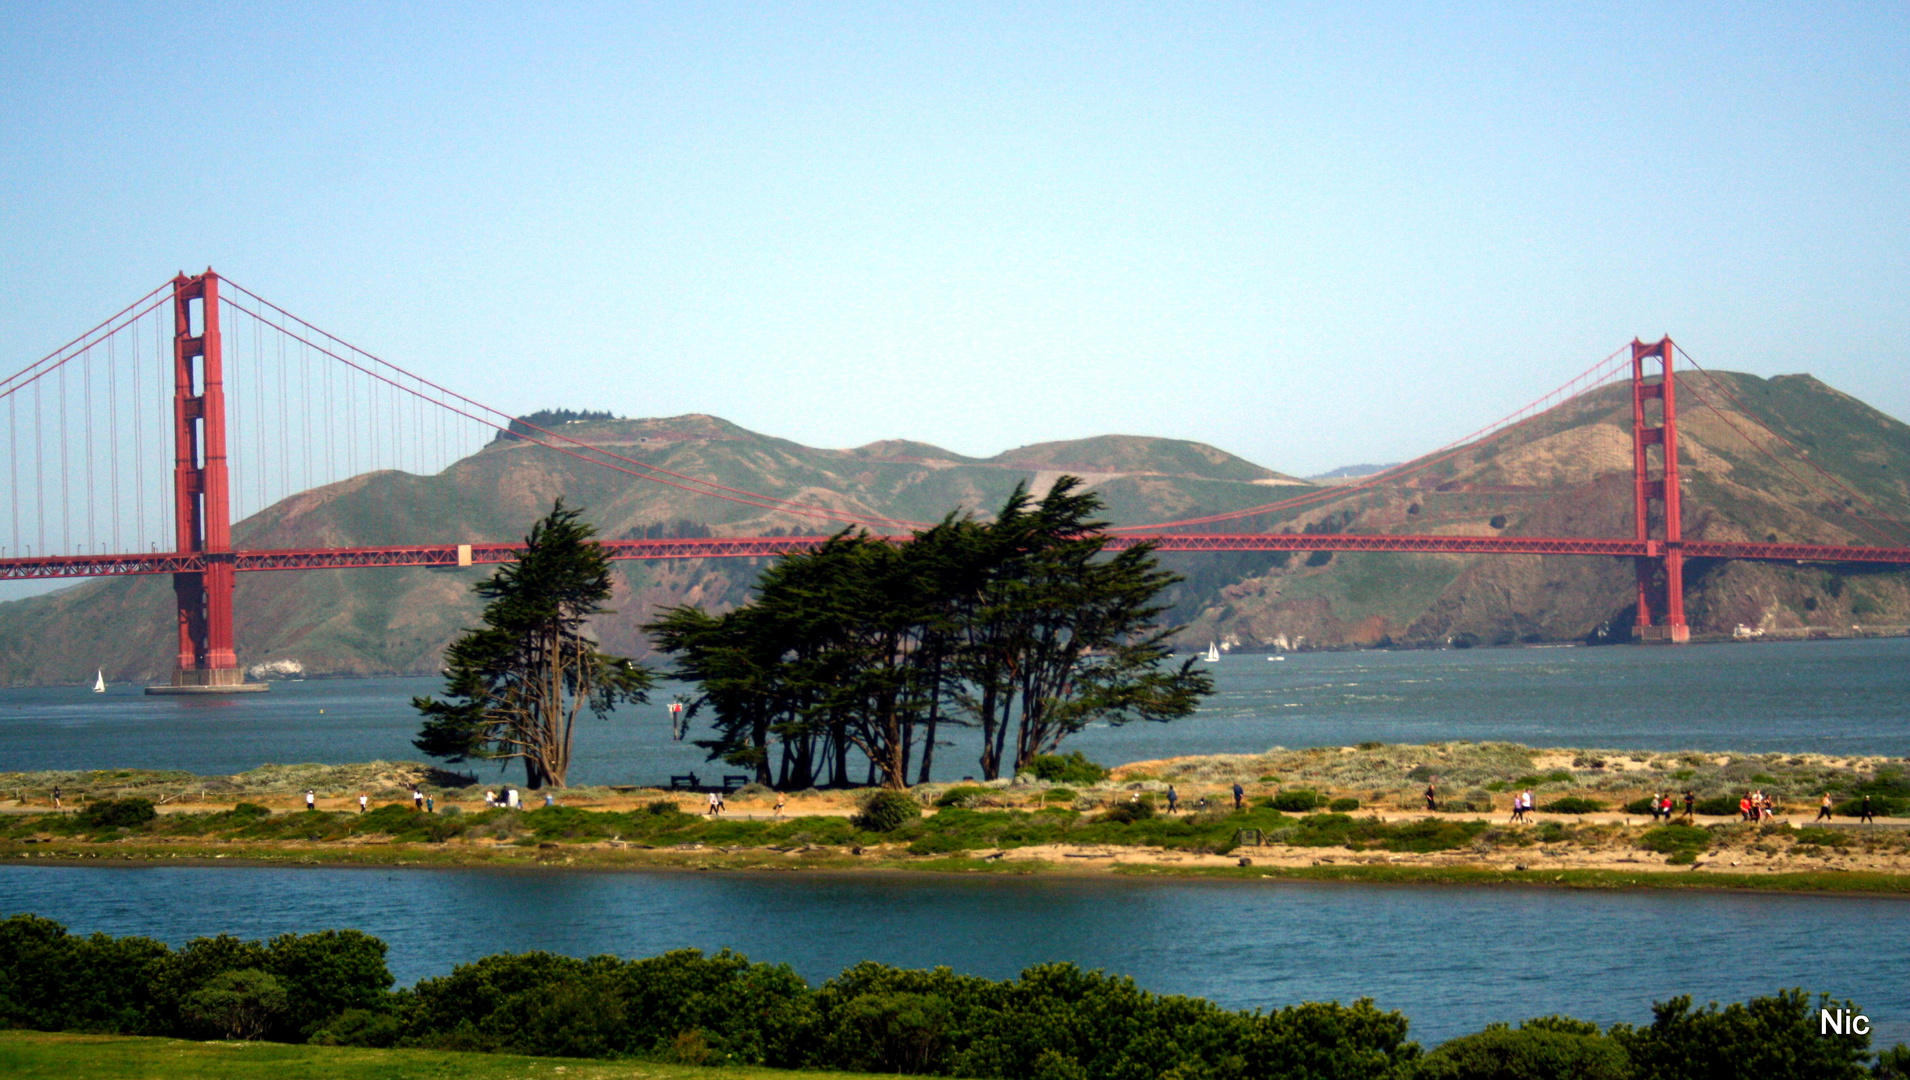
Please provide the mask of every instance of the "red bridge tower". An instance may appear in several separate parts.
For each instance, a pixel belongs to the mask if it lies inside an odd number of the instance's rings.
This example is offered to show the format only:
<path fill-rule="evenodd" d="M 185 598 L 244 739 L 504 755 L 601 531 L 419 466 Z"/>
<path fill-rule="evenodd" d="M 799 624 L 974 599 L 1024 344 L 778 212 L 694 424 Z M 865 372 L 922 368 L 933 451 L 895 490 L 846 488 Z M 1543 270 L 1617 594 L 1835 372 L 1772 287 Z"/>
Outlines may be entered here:
<path fill-rule="evenodd" d="M 1635 339 L 1632 345 L 1632 408 L 1635 539 L 1646 544 L 1647 555 L 1635 559 L 1637 589 L 1635 639 L 1644 642 L 1686 643 L 1689 638 L 1684 609 L 1681 497 L 1677 452 L 1677 425 L 1672 341 L 1667 337 L 1650 346 Z M 1647 374 L 1647 361 L 1657 360 L 1656 373 Z M 1655 401 L 1658 405 L 1655 425 L 1648 405 Z M 1655 473 L 1651 447 L 1658 447 Z"/>
<path fill-rule="evenodd" d="M 175 351 L 175 511 L 177 552 L 203 556 L 203 571 L 174 573 L 178 642 L 177 661 L 171 685 L 148 688 L 151 693 L 214 693 L 267 688 L 267 684 L 245 684 L 235 656 L 233 623 L 234 561 L 231 544 L 224 392 L 217 275 L 209 269 L 197 277 L 181 274 L 174 279 Z M 194 334 L 194 302 L 198 302 L 198 334 Z"/>

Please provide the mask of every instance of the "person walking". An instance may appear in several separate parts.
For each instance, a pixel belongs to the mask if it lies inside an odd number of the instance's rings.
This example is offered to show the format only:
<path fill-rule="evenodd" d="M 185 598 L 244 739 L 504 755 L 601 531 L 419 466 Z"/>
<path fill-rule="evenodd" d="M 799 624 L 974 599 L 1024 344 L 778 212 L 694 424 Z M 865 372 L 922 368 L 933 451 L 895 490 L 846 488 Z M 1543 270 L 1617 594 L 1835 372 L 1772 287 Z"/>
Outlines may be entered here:
<path fill-rule="evenodd" d="M 361 792 L 358 798 L 358 811 L 362 814 L 367 811 L 368 803 L 368 797 L 366 793 Z"/>
<path fill-rule="evenodd" d="M 708 793 L 706 811 L 706 815 L 713 817 L 720 813 L 720 794 L 713 790 Z"/>
<path fill-rule="evenodd" d="M 414 784 L 411 788 L 411 795 L 415 810 L 422 811 L 424 806 L 424 796 L 420 789 Z"/>
<path fill-rule="evenodd" d="M 1685 807 L 1685 817 L 1688 823 L 1694 819 L 1695 807 L 1695 791 L 1688 789 L 1683 796 Z"/>
<path fill-rule="evenodd" d="M 315 791 L 312 789 L 307 789 L 304 794 L 305 806 L 308 812 L 315 811 Z"/>
<path fill-rule="evenodd" d="M 425 798 L 425 813 L 430 814 L 435 813 L 435 799 L 434 795 L 427 794 Z"/>
<path fill-rule="evenodd" d="M 551 807 L 555 805 L 553 793 L 546 791 L 543 797 L 545 807 Z"/>
<path fill-rule="evenodd" d="M 778 791 L 776 800 L 774 806 L 774 817 L 778 820 L 782 819 L 787 797 L 785 792 Z"/>
<path fill-rule="evenodd" d="M 1874 816 L 1872 806 L 1872 797 L 1866 793 L 1862 798 L 1859 817 L 1859 823 L 1874 823 Z"/>
<path fill-rule="evenodd" d="M 1177 809 L 1178 797 L 1177 791 L 1174 785 L 1170 783 L 1166 793 L 1166 797 L 1169 814 L 1175 813 Z"/>
<path fill-rule="evenodd" d="M 63 809 L 62 798 L 62 788 L 56 784 L 51 791 L 54 806 L 56 811 Z"/>
<path fill-rule="evenodd" d="M 1661 804 L 1662 815 L 1662 819 L 1668 823 L 1672 820 L 1674 812 L 1674 801 L 1671 795 L 1668 793 L 1663 796 Z"/>
<path fill-rule="evenodd" d="M 1428 780 L 1423 796 L 1425 800 L 1427 812 L 1436 812 L 1436 776 Z"/>
<path fill-rule="evenodd" d="M 1232 784 L 1232 793 L 1235 811 L 1238 812 L 1242 810 L 1244 805 L 1244 787 L 1237 781 Z"/>
<path fill-rule="evenodd" d="M 1817 816 L 1814 820 L 1820 821 L 1824 820 L 1828 820 L 1832 818 L 1832 799 L 1830 794 L 1826 792 L 1821 797 L 1819 810 Z"/>

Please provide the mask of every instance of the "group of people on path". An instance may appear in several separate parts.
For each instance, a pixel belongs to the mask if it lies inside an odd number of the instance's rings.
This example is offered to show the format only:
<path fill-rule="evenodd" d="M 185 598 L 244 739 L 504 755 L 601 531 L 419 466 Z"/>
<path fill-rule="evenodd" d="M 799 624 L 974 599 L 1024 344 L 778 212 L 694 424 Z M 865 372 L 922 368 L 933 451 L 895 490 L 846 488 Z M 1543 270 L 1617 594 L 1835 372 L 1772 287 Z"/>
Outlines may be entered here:
<path fill-rule="evenodd" d="M 1858 809 L 1859 823 L 1875 823 L 1872 798 L 1869 794 L 1863 794 Z M 1831 795 L 1827 792 L 1822 795 L 1816 821 L 1830 820 L 1833 816 L 1833 800 Z"/>
<path fill-rule="evenodd" d="M 1649 813 L 1653 820 L 1672 821 L 1676 813 L 1676 801 L 1673 795 L 1668 793 L 1656 793 L 1650 797 Z M 1693 818 L 1696 799 L 1695 792 L 1688 790 L 1683 793 L 1684 815 L 1687 820 Z"/>
<path fill-rule="evenodd" d="M 1532 792 L 1528 789 L 1515 794 L 1510 821 L 1516 823 L 1529 823 L 1529 816 L 1534 809 Z"/>

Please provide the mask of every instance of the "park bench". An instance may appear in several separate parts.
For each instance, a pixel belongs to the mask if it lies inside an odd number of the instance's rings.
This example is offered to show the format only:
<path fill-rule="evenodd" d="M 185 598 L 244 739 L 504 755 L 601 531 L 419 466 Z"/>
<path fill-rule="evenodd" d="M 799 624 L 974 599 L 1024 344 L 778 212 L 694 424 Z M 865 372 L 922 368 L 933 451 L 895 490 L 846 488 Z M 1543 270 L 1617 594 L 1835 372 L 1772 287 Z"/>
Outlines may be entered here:
<path fill-rule="evenodd" d="M 670 775 L 670 790 L 695 790 L 700 786 L 697 774 L 692 773 L 680 775 Z"/>

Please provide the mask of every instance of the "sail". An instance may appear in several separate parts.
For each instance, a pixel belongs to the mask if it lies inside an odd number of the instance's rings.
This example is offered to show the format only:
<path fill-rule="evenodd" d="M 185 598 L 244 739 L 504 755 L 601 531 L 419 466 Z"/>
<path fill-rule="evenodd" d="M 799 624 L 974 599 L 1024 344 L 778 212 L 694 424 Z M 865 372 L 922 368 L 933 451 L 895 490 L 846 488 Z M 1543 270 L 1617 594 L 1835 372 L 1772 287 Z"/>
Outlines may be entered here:
<path fill-rule="evenodd" d="M 92 689 L 96 693 L 104 693 L 106 688 L 102 669 L 96 669 L 96 679 Z"/>

